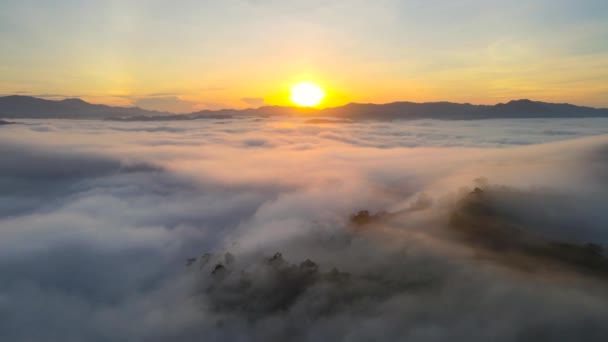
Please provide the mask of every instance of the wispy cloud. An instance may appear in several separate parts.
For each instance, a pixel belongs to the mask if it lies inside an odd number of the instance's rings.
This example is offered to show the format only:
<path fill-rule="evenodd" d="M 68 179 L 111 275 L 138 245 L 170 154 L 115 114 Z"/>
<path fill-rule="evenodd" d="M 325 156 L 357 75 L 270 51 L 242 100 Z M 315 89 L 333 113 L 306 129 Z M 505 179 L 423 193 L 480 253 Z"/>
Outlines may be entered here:
<path fill-rule="evenodd" d="M 264 98 L 259 98 L 249 97 L 245 97 L 247 98 L 242 98 L 241 101 L 249 105 L 250 106 L 255 108 L 263 106 L 266 104 Z"/>
<path fill-rule="evenodd" d="M 158 94 L 153 96 L 138 98 L 133 101 L 133 105 L 144 109 L 164 111 L 176 113 L 185 113 L 192 112 L 199 108 L 200 104 L 196 102 L 185 100 L 183 100 L 176 96 L 167 96 L 164 94 Z"/>

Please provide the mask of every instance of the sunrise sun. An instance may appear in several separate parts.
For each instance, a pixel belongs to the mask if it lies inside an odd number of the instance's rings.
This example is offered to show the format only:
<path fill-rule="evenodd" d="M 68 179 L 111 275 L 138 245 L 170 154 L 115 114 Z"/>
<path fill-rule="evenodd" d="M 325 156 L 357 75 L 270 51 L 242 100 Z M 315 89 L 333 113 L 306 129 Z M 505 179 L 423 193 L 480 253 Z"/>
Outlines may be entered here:
<path fill-rule="evenodd" d="M 301 82 L 292 86 L 290 90 L 290 98 L 292 102 L 299 106 L 306 107 L 313 107 L 319 105 L 326 95 L 324 90 L 319 86 L 313 83 L 309 82 Z"/>

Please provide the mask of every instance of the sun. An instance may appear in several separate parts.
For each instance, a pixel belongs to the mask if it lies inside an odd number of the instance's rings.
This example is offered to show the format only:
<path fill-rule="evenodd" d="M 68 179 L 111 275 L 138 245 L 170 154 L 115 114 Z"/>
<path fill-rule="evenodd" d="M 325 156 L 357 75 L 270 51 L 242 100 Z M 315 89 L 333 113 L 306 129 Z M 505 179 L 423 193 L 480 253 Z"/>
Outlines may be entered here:
<path fill-rule="evenodd" d="M 306 107 L 312 107 L 316 106 L 321 103 L 326 95 L 324 90 L 319 86 L 311 82 L 301 82 L 292 86 L 290 90 L 290 98 L 292 102 L 299 106 Z"/>

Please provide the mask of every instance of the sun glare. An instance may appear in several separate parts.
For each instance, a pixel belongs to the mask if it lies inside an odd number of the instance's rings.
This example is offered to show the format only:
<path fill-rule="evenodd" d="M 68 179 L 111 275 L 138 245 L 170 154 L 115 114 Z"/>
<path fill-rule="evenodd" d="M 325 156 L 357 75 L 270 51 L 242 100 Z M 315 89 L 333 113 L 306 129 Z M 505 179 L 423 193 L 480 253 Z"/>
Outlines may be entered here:
<path fill-rule="evenodd" d="M 319 86 L 313 83 L 309 82 L 302 82 L 298 83 L 291 87 L 290 92 L 290 98 L 292 102 L 299 106 L 306 107 L 313 107 L 321 103 L 321 102 L 326 95 L 324 90 Z"/>

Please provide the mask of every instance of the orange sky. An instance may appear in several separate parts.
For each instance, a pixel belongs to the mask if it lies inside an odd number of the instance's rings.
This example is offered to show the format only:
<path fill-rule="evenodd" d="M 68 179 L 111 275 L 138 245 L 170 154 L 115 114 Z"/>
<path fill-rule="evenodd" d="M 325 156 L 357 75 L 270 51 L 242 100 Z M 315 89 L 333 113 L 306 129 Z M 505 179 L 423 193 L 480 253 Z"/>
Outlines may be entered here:
<path fill-rule="evenodd" d="M 183 112 L 201 109 L 256 107 L 263 104 L 289 105 L 288 89 L 295 83 L 306 80 L 322 85 L 328 96 L 321 106 L 338 106 L 349 102 L 446 101 L 492 104 L 522 98 L 608 107 L 608 4 L 599 0 L 469 1 L 453 2 L 378 0 L 283 2 L 236 1 L 232 3 L 185 1 L 178 6 L 170 3 L 107 1 L 96 3 L 68 0 L 33 4 L 9 0 L 0 4 L 0 39 L 4 45 L 0 58 L 0 94 L 22 94 L 49 98 L 80 97 L 90 102 Z"/>

